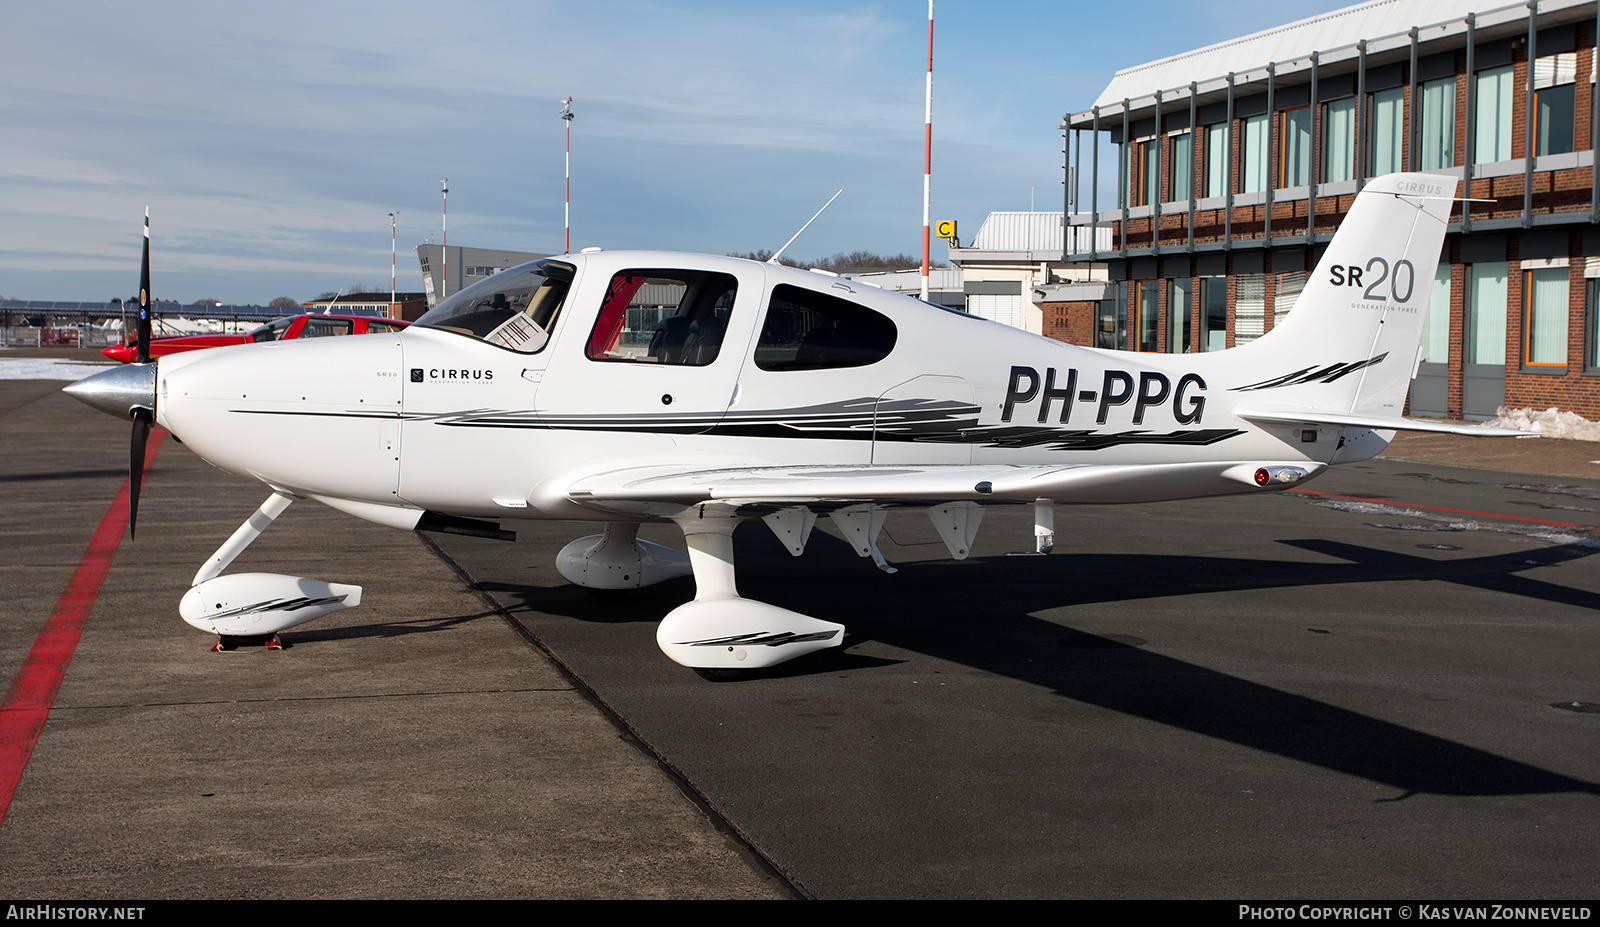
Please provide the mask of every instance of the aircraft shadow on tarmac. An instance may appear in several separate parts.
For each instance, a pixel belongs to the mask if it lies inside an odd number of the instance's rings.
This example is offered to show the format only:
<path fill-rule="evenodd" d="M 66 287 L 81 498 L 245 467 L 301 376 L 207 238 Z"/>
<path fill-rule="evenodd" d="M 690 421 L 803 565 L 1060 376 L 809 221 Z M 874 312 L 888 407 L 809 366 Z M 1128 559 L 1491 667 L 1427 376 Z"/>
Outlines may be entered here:
<path fill-rule="evenodd" d="M 1417 730 L 1143 649 L 1138 638 L 1090 634 L 1032 614 L 1079 605 L 1235 591 L 1324 587 L 1360 583 L 1439 581 L 1588 609 L 1600 609 L 1600 595 L 1515 575 L 1534 566 L 1567 562 L 1600 552 L 1581 544 L 1487 556 L 1435 559 L 1320 539 L 1285 540 L 1281 543 L 1345 562 L 1268 561 L 1196 556 L 1073 553 L 1054 558 L 974 558 L 961 564 L 929 560 L 905 563 L 896 577 L 865 568 L 843 542 L 818 531 L 802 565 L 743 531 L 739 535 L 740 590 L 802 612 L 844 621 L 851 630 L 844 646 L 766 671 L 765 678 L 858 671 L 883 663 L 850 651 L 868 639 L 1043 687 L 1070 699 L 1392 786 L 1398 801 L 1417 793 L 1448 795 L 1505 795 L 1574 792 L 1600 795 L 1600 785 L 1552 772 Z M 673 605 L 692 596 L 692 581 L 679 579 L 620 599 L 598 600 L 574 586 L 535 587 L 486 582 L 481 587 L 514 614 L 533 612 L 606 623 L 657 622 Z"/>
<path fill-rule="evenodd" d="M 286 645 L 309 643 L 316 641 L 398 638 L 414 634 L 440 631 L 469 622 L 495 617 L 498 613 L 492 609 L 468 614 L 414 619 L 409 621 L 379 622 L 330 627 L 314 626 L 296 628 L 293 632 L 283 635 Z"/>

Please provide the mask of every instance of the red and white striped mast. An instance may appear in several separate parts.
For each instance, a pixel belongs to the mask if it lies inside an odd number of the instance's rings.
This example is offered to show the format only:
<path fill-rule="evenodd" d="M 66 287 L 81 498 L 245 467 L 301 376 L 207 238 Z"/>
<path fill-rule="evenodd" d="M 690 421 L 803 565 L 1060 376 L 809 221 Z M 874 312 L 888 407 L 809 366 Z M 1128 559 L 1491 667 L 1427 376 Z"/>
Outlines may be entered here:
<path fill-rule="evenodd" d="M 396 300 L 396 229 L 398 210 L 388 213 L 391 220 L 391 291 L 390 312 L 393 313 Z"/>
<path fill-rule="evenodd" d="M 925 92 L 925 164 L 923 190 L 923 215 L 921 281 L 921 297 L 925 302 L 929 296 L 930 208 L 931 152 L 931 110 L 933 63 L 933 39 L 934 1 L 928 0 L 927 53 L 927 66 Z"/>
<path fill-rule="evenodd" d="M 448 288 L 448 263 L 447 240 L 447 208 L 448 178 L 444 178 L 441 182 L 442 188 L 442 238 L 441 247 L 442 271 L 440 293 L 438 299 L 442 300 L 447 294 Z"/>
<path fill-rule="evenodd" d="M 570 253 L 570 134 L 571 122 L 574 117 L 571 107 L 573 102 L 572 97 L 567 97 L 560 115 L 565 124 L 566 143 L 565 160 L 565 192 L 564 215 L 564 253 Z"/>

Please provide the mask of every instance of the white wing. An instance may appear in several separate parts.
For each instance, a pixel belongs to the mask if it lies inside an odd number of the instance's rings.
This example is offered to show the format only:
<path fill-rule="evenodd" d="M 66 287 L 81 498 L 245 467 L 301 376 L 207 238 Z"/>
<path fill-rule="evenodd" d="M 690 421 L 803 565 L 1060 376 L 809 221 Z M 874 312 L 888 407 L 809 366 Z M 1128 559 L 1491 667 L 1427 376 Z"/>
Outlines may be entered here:
<path fill-rule="evenodd" d="M 1158 464 L 1050 466 L 970 466 L 831 465 L 740 467 L 694 470 L 664 466 L 626 468 L 579 478 L 566 491 L 573 502 L 595 509 L 632 514 L 669 515 L 685 507 L 712 502 L 757 508 L 801 505 L 831 507 L 865 503 L 927 505 L 954 501 L 1031 503 L 1042 500 L 1072 504 L 1144 502 L 1279 489 L 1322 472 L 1325 464 L 1303 461 L 1222 461 Z M 1256 472 L 1265 469 L 1274 476 L 1263 485 Z"/>

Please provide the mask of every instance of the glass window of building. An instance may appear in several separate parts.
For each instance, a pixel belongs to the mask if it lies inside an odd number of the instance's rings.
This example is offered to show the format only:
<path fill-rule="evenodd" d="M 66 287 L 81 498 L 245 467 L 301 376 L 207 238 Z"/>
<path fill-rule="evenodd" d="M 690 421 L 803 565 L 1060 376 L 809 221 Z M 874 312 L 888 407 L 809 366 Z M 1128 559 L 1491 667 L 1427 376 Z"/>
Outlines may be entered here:
<path fill-rule="evenodd" d="M 1236 276 L 1234 314 L 1234 345 L 1239 346 L 1253 341 L 1264 335 L 1266 280 L 1266 274 L 1241 274 Z"/>
<path fill-rule="evenodd" d="M 1147 352 L 1161 351 L 1159 340 L 1159 310 L 1158 295 L 1160 291 L 1159 281 L 1147 280 L 1129 283 L 1123 292 L 1128 303 L 1124 314 L 1128 336 L 1133 338 L 1132 344 L 1124 344 L 1125 349 Z"/>
<path fill-rule="evenodd" d="M 1305 286 L 1309 276 L 1306 272 L 1291 272 L 1277 275 L 1275 288 L 1274 311 L 1274 328 L 1281 324 L 1293 308 Z"/>
<path fill-rule="evenodd" d="M 1509 66 L 1478 71 L 1476 75 L 1476 129 L 1473 154 L 1475 164 L 1511 160 L 1513 130 L 1512 121 L 1514 91 L 1513 82 L 1513 67 Z"/>
<path fill-rule="evenodd" d="M 1505 348 L 1509 266 L 1507 262 L 1486 262 L 1471 265 L 1468 274 L 1468 325 L 1466 351 L 1468 363 L 1506 366 Z"/>
<path fill-rule="evenodd" d="M 1562 53 L 1535 59 L 1534 80 L 1536 117 L 1535 134 L 1535 155 L 1545 155 L 1571 152 L 1574 148 L 1574 124 L 1576 80 L 1576 53 Z"/>
<path fill-rule="evenodd" d="M 1353 96 L 1324 103 L 1323 164 L 1324 182 L 1348 181 L 1354 178 L 1353 158 L 1356 110 L 1356 101 Z"/>
<path fill-rule="evenodd" d="M 1128 283 L 1124 282 L 1118 285 L 1119 291 L 1116 298 L 1100 301 L 1096 329 L 1096 346 L 1103 349 L 1120 350 L 1126 348 L 1126 314 Z"/>
<path fill-rule="evenodd" d="M 1310 183 L 1311 155 L 1311 110 L 1309 105 L 1283 111 L 1279 115 L 1279 134 L 1281 155 L 1278 166 L 1277 188 L 1304 186 Z"/>
<path fill-rule="evenodd" d="M 1208 277 L 1202 279 L 1201 300 L 1201 319 L 1203 327 L 1201 349 L 1208 352 L 1220 351 L 1226 347 L 1227 324 L 1227 277 Z"/>
<path fill-rule="evenodd" d="M 1524 272 L 1525 330 L 1524 362 L 1530 366 L 1564 366 L 1567 358 L 1568 306 L 1568 270 L 1565 266 L 1530 269 Z"/>
<path fill-rule="evenodd" d="M 1404 88 L 1398 87 L 1371 94 L 1371 143 L 1370 162 L 1372 175 L 1377 176 L 1402 171 L 1406 136 L 1404 120 Z"/>
<path fill-rule="evenodd" d="M 1257 116 L 1247 117 L 1242 120 L 1239 193 L 1250 193 L 1264 191 L 1267 187 L 1268 178 L 1270 121 L 1266 113 Z"/>
<path fill-rule="evenodd" d="M 1171 136 L 1170 157 L 1170 200 L 1175 202 L 1188 200 L 1191 195 L 1193 168 L 1193 137 L 1192 132 Z"/>
<path fill-rule="evenodd" d="M 1173 353 L 1191 353 L 1194 349 L 1192 338 L 1191 313 L 1192 304 L 1191 295 L 1193 287 L 1191 278 L 1172 278 L 1168 283 L 1168 345 Z"/>
<path fill-rule="evenodd" d="M 1441 263 L 1436 271 L 1424 320 L 1422 338 L 1422 363 L 1448 363 L 1450 324 L 1451 268 L 1448 263 Z"/>
<path fill-rule="evenodd" d="M 1419 169 L 1424 171 L 1455 167 L 1454 147 L 1456 78 L 1451 77 L 1427 82 L 1421 85 L 1422 119 L 1420 130 L 1421 155 Z"/>
<path fill-rule="evenodd" d="M 1126 175 L 1127 187 L 1125 191 L 1125 201 L 1128 206 L 1141 206 L 1155 203 L 1159 195 L 1158 178 L 1155 172 L 1155 161 L 1158 139 L 1145 139 L 1128 145 L 1129 159 Z"/>
<path fill-rule="evenodd" d="M 1205 127 L 1205 158 L 1204 197 L 1218 197 L 1226 195 L 1229 157 L 1227 123 L 1219 123 Z"/>
<path fill-rule="evenodd" d="M 1600 278 L 1586 278 L 1585 283 L 1586 313 L 1586 324 L 1584 340 L 1584 366 L 1587 372 L 1592 372 L 1600 367 Z"/>

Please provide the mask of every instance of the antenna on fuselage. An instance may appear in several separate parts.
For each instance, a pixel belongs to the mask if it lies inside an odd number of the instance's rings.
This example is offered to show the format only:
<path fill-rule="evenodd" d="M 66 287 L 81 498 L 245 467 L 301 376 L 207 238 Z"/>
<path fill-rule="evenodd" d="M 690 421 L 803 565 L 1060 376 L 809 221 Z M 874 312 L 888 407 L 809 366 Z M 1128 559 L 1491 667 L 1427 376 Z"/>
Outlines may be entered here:
<path fill-rule="evenodd" d="M 767 263 L 779 264 L 779 258 L 785 249 L 805 231 L 822 213 L 842 193 L 842 189 L 835 193 L 813 217 L 806 223 L 776 252 L 768 259 Z"/>

